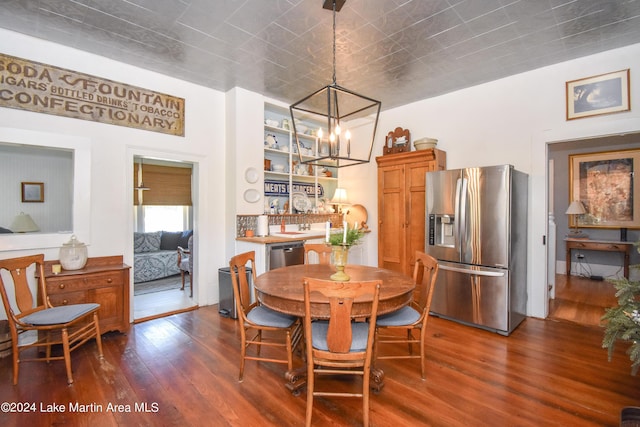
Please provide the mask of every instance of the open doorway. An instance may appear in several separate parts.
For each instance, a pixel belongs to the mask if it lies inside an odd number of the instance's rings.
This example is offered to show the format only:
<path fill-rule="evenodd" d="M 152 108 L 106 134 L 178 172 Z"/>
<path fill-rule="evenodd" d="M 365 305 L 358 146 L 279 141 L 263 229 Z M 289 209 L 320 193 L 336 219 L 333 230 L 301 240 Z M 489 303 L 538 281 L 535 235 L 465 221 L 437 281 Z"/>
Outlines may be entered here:
<path fill-rule="evenodd" d="M 591 326 L 598 326 L 605 309 L 616 304 L 615 289 L 607 279 L 621 277 L 623 269 L 623 259 L 621 254 L 614 251 L 570 251 L 568 257 L 566 239 L 570 233 L 570 219 L 567 213 L 570 202 L 570 185 L 569 156 L 627 150 L 640 148 L 640 133 L 628 133 L 552 143 L 548 145 L 549 182 L 548 203 L 550 216 L 549 233 L 549 244 L 553 245 L 552 222 L 556 230 L 554 246 L 549 248 L 550 287 L 549 318 L 564 320 Z M 590 226 L 583 229 L 586 241 L 607 242 L 614 245 L 625 236 L 628 242 L 640 241 L 640 230 L 632 229 L 621 231 L 621 228 Z M 635 247 L 631 252 L 631 265 L 636 264 L 640 261 Z M 634 189 L 634 197 L 638 197 L 638 189 Z"/>
<path fill-rule="evenodd" d="M 134 323 L 168 315 L 197 308 L 193 297 L 196 284 L 193 278 L 194 267 L 193 244 L 194 227 L 192 190 L 193 174 L 193 164 L 138 155 L 134 157 L 133 178 L 133 301 Z"/>

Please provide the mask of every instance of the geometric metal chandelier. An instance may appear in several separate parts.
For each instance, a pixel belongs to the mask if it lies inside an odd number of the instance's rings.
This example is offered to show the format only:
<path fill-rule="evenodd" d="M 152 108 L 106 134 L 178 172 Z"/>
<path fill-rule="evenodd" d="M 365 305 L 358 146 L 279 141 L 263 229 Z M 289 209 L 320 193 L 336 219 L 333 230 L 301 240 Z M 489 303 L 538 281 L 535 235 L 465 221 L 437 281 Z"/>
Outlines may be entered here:
<path fill-rule="evenodd" d="M 323 8 L 333 10 L 333 82 L 289 106 L 292 125 L 300 163 L 321 166 L 329 166 L 338 168 L 370 162 L 381 106 L 381 102 L 338 85 L 336 81 L 336 12 L 340 10 L 346 0 L 324 0 Z M 315 146 L 309 147 L 309 138 L 301 138 L 298 133 L 302 130 L 315 133 Z"/>

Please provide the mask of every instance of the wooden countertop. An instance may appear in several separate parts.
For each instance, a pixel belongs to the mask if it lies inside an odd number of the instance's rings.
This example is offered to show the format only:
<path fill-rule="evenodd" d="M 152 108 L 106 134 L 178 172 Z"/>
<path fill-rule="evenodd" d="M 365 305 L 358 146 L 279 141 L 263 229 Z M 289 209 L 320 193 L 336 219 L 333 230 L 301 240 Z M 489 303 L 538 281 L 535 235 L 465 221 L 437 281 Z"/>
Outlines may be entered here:
<path fill-rule="evenodd" d="M 274 236 L 258 237 L 237 237 L 236 240 L 241 241 L 252 243 L 260 244 L 281 243 L 304 240 L 304 241 L 312 239 L 325 238 L 325 233 L 321 231 L 316 235 L 309 236 L 309 235 L 290 237 L 292 238 Z"/>
<path fill-rule="evenodd" d="M 304 241 L 314 239 L 325 239 L 325 232 L 322 230 L 317 230 L 319 234 L 314 234 L 312 235 L 306 234 L 303 236 L 297 236 L 289 238 L 269 235 L 270 236 L 260 237 L 256 236 L 252 237 L 236 237 L 236 241 L 240 241 L 259 244 L 283 243 L 295 241 Z M 372 232 L 368 228 L 362 231 L 366 234 Z M 332 232 L 335 232 L 335 229 L 332 229 Z"/>

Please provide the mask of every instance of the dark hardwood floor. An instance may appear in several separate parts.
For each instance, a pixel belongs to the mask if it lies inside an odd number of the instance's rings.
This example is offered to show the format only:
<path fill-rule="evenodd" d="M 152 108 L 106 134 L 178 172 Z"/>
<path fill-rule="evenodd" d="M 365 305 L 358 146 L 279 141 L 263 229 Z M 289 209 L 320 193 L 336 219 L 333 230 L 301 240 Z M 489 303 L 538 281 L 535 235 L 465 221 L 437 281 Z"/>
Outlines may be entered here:
<path fill-rule="evenodd" d="M 599 326 L 601 323 L 600 319 L 604 314 L 606 308 L 617 305 L 617 300 L 615 296 L 616 291 L 612 283 L 606 281 L 598 281 L 576 276 L 556 275 L 556 295 L 555 299 L 550 300 L 549 309 L 549 317 L 553 319 L 566 320 L 585 325 Z"/>
<path fill-rule="evenodd" d="M 0 359 L 0 402 L 8 402 L 21 412 L 0 412 L 0 426 L 48 426 L 52 425 L 87 426 L 191 426 L 292 426 L 304 424 L 306 393 L 292 396 L 283 385 L 284 365 L 248 362 L 244 382 L 238 384 L 239 332 L 236 320 L 220 317 L 215 305 L 134 325 L 128 334 L 108 333 L 103 338 L 105 359 L 101 364 L 97 358 L 95 342 L 90 342 L 72 354 L 75 384 L 66 386 L 63 363 L 24 363 L 17 387 L 12 385 L 11 358 Z M 601 348 L 602 328 L 565 321 L 529 318 L 507 337 L 431 317 L 428 327 L 427 381 L 420 380 L 418 361 L 387 360 L 378 364 L 386 372 L 386 385 L 380 393 L 371 395 L 371 419 L 374 426 L 426 425 L 441 426 L 539 426 L 543 425 L 582 426 L 618 426 L 621 408 L 640 404 L 639 378 L 630 375 L 630 363 L 623 347 L 619 346 L 612 361 L 608 363 L 606 350 Z M 327 399 L 316 399 L 314 407 L 314 425 L 361 425 L 361 404 L 358 399 Z"/>

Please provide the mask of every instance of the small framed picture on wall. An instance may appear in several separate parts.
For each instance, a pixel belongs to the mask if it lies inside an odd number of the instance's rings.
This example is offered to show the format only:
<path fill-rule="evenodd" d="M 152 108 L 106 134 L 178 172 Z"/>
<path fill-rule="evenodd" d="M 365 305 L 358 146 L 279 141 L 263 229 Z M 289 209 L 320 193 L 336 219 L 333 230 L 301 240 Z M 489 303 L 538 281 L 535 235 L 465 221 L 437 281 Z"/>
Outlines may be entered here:
<path fill-rule="evenodd" d="M 22 202 L 44 202 L 44 183 L 32 182 L 22 182 L 21 185 Z"/>

